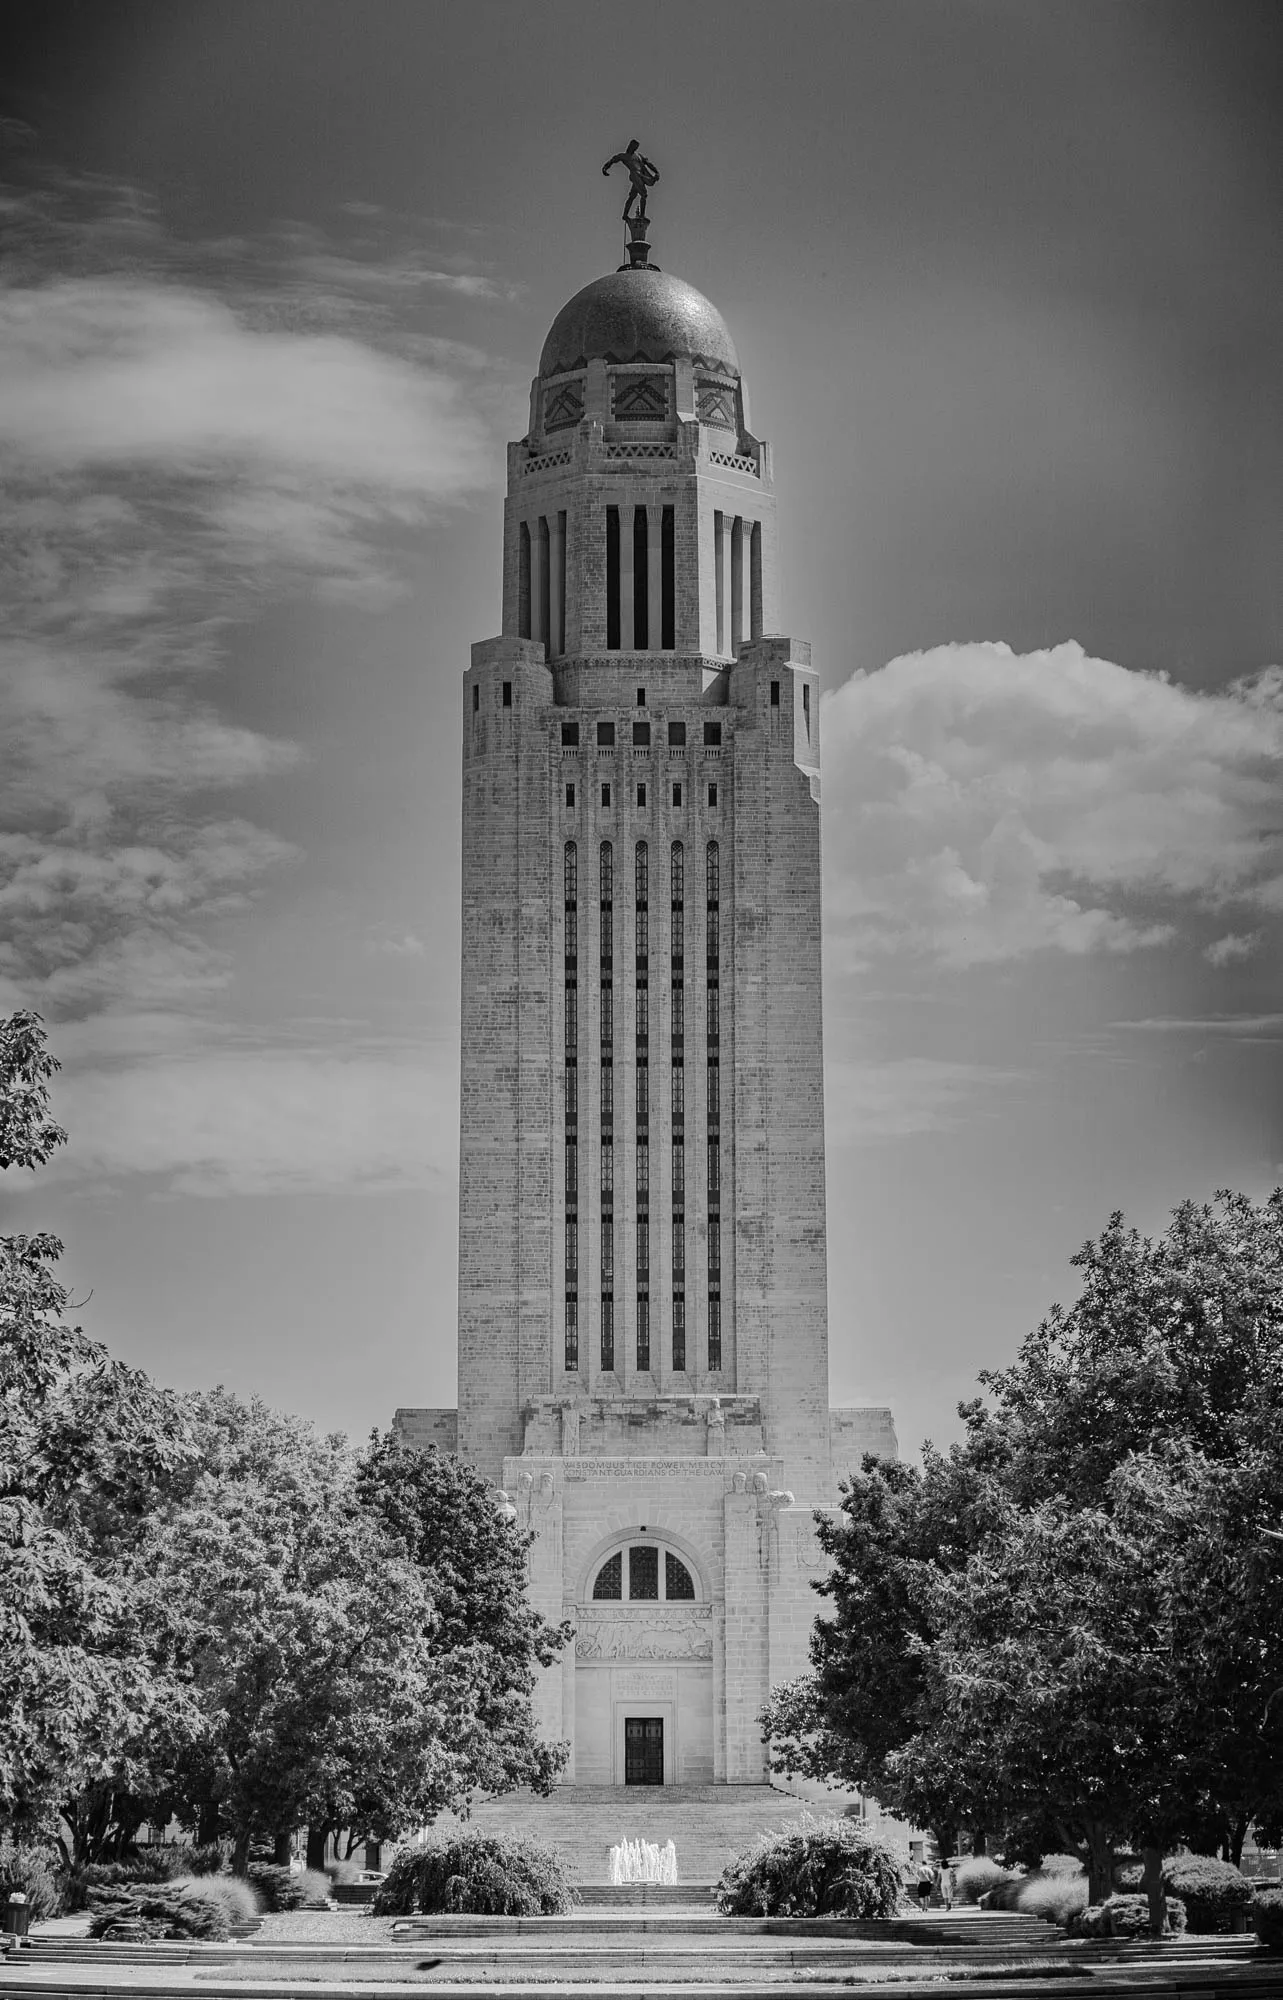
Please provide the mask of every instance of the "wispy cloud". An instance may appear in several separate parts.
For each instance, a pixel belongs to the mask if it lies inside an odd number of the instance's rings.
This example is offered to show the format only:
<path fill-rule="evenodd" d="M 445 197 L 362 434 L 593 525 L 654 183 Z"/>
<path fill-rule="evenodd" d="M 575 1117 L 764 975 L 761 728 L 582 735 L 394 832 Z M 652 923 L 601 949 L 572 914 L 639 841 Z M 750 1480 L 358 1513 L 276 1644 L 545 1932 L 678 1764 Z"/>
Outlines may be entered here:
<path fill-rule="evenodd" d="M 916 1057 L 877 1059 L 846 1059 L 829 1056 L 825 1066 L 826 1140 L 833 1146 L 854 1146 L 952 1129 L 982 1109 L 985 1098 L 993 1101 L 996 1112 L 1000 1094 L 1022 1080 L 1020 1072 L 981 1064 Z"/>
<path fill-rule="evenodd" d="M 827 908 L 840 962 L 904 946 L 958 965 L 1021 959 L 1037 951 L 1126 953 L 1171 943 L 1195 911 L 1283 911 L 1283 673 L 1276 667 L 1210 695 L 1090 657 L 1073 643 L 1021 657 L 1002 644 L 953 644 L 896 659 L 877 673 L 857 674 L 825 702 Z M 1222 962 L 1245 949 L 1237 934 L 1221 947 Z"/>
<path fill-rule="evenodd" d="M 404 1056 L 344 1061 L 322 1047 L 232 1054 L 220 1044 L 216 1003 L 233 971 L 210 923 L 245 907 L 294 853 L 290 844 L 246 815 L 246 795 L 299 763 L 299 746 L 228 718 L 217 674 L 243 627 L 270 605 L 302 596 L 378 607 L 405 585 L 414 534 L 434 514 L 461 501 L 491 477 L 484 354 L 439 334 L 429 301 L 456 298 L 484 307 L 503 295 L 491 275 L 458 253 L 434 260 L 375 211 L 341 219 L 334 235 L 286 224 L 255 239 L 213 242 L 169 230 L 145 191 L 43 168 L 33 154 L 0 190 L 8 256 L 0 303 L 0 1009 L 34 1002 L 55 1022 L 79 1170 L 156 1173 L 206 1191 L 247 1185 L 253 1148 L 262 1152 L 259 1186 L 404 1183 L 431 1156 L 421 1110 L 435 1085 Z"/>
<path fill-rule="evenodd" d="M 1115 1028 L 1149 1032 L 1239 1036 L 1246 1038 L 1272 1038 L 1283 1034 L 1283 1013 L 1244 1013 L 1195 1017 L 1163 1016 L 1114 1021 L 1111 1025 Z"/>

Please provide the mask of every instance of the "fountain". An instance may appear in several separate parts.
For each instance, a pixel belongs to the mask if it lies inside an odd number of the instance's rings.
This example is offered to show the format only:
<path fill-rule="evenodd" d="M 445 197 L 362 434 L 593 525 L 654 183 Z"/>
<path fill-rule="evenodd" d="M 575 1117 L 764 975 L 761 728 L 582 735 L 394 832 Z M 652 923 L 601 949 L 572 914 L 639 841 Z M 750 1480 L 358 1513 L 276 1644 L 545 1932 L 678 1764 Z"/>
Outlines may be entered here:
<path fill-rule="evenodd" d="M 610 1880 L 613 1887 L 631 1883 L 655 1883 L 673 1885 L 677 1882 L 677 1863 L 675 1845 L 670 1838 L 663 1847 L 645 1840 L 630 1841 L 626 1838 L 610 1849 Z"/>

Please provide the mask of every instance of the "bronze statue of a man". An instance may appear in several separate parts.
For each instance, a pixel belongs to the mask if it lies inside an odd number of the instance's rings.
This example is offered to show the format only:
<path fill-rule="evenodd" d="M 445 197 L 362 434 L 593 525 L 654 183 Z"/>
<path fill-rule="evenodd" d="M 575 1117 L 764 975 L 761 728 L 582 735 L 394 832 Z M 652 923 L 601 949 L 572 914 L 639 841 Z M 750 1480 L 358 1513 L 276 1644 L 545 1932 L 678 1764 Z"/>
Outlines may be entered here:
<path fill-rule="evenodd" d="M 623 210 L 623 221 L 628 222 L 632 219 L 635 203 L 637 220 L 645 220 L 647 213 L 647 190 L 656 184 L 660 176 L 652 162 L 641 153 L 637 139 L 631 139 L 625 151 L 612 156 L 602 168 L 602 174 L 608 176 L 615 164 L 624 164 L 630 179 L 630 191 Z"/>

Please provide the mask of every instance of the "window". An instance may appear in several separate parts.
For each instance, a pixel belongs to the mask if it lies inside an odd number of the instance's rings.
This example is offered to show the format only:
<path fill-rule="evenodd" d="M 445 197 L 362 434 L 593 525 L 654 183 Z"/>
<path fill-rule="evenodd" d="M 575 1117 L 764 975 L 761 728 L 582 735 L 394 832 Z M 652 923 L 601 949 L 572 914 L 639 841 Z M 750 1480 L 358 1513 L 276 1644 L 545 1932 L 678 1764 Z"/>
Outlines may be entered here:
<path fill-rule="evenodd" d="M 600 1038 L 603 1045 L 613 1042 L 613 991 L 610 984 L 603 984 L 600 995 Z"/>
<path fill-rule="evenodd" d="M 613 901 L 613 849 L 610 841 L 603 841 L 599 851 L 599 895 L 603 910 L 609 908 Z"/>
<path fill-rule="evenodd" d="M 770 706 L 777 709 L 780 705 L 780 682 L 777 680 L 772 680 L 770 684 Z"/>
<path fill-rule="evenodd" d="M 603 1139 L 601 1150 L 601 1166 L 600 1187 L 603 1196 L 608 1202 L 613 1195 L 613 1137 L 607 1137 Z"/>
<path fill-rule="evenodd" d="M 563 747 L 577 748 L 579 744 L 579 721 L 561 723 L 561 742 Z"/>
<path fill-rule="evenodd" d="M 811 730 L 811 707 L 810 700 L 811 690 L 808 682 L 803 682 L 802 689 L 802 703 L 804 724 L 809 742 Z"/>
<path fill-rule="evenodd" d="M 670 747 L 684 747 L 686 743 L 686 724 L 684 720 L 673 720 L 668 723 L 668 740 Z"/>
<path fill-rule="evenodd" d="M 596 733 L 598 748 L 615 748 L 615 722 L 611 721 L 598 721 Z"/>
<path fill-rule="evenodd" d="M 577 1122 L 577 1064 L 572 1060 L 566 1069 L 565 1090 L 566 1118 L 568 1123 Z"/>
<path fill-rule="evenodd" d="M 474 683 L 472 690 L 472 712 L 475 714 L 479 712 L 479 685 Z"/>
<path fill-rule="evenodd" d="M 708 1191 L 710 1203 L 714 1202 L 720 1193 L 720 1144 L 718 1139 L 710 1139 L 708 1143 Z M 712 1225 L 710 1221 L 710 1263 L 712 1256 L 711 1235 Z"/>
<path fill-rule="evenodd" d="M 636 691 L 636 706 L 643 709 L 646 705 L 646 691 L 644 687 L 639 687 Z"/>
<path fill-rule="evenodd" d="M 566 784 L 565 791 L 565 803 L 568 808 L 573 808 L 575 804 L 575 784 L 571 782 Z"/>
<path fill-rule="evenodd" d="M 710 784 L 708 788 L 708 801 L 710 808 L 716 808 L 718 803 L 718 788 L 716 784 Z"/>
<path fill-rule="evenodd" d="M 574 903 L 577 897 L 577 851 L 575 842 L 571 841 L 566 843 L 564 854 L 564 897 L 568 906 Z"/>
<path fill-rule="evenodd" d="M 673 1233 L 673 1275 L 675 1281 L 681 1281 L 685 1274 L 685 1228 L 675 1217 Z"/>
<path fill-rule="evenodd" d="M 672 1076 L 671 1106 L 673 1119 L 677 1121 L 684 1119 L 684 1067 L 680 1062 L 673 1065 Z"/>
<path fill-rule="evenodd" d="M 568 1138 L 565 1149 L 565 1188 L 568 1204 L 573 1206 L 577 1188 L 577 1141 Z"/>
<path fill-rule="evenodd" d="M 578 1226 L 576 1217 L 567 1216 L 565 1226 L 565 1273 L 568 1284 L 572 1284 L 578 1277 Z"/>
<path fill-rule="evenodd" d="M 592 1594 L 593 1600 L 622 1600 L 623 1550 L 609 1557 L 599 1570 L 593 1586 Z"/>
<path fill-rule="evenodd" d="M 719 987 L 715 983 L 709 985 L 707 993 L 707 1040 L 716 1043 L 719 1039 L 719 1002 L 720 998 Z"/>
<path fill-rule="evenodd" d="M 632 726 L 632 741 L 634 747 L 649 748 L 651 743 L 651 727 L 649 721 L 635 721 Z"/>
<path fill-rule="evenodd" d="M 665 1595 L 668 1600 L 693 1600 L 695 1596 L 694 1582 L 688 1567 L 670 1551 L 665 1550 Z"/>
<path fill-rule="evenodd" d="M 720 1113 L 720 1072 L 718 1063 L 714 1061 L 708 1064 L 707 1073 L 707 1092 L 708 1114 L 710 1122 L 718 1120 Z"/>
<path fill-rule="evenodd" d="M 649 1222 L 647 1216 L 639 1216 L 636 1225 L 636 1243 L 637 1271 L 639 1282 L 644 1282 L 649 1273 Z"/>
<path fill-rule="evenodd" d="M 638 650 L 647 649 L 650 643 L 649 612 L 648 512 L 644 504 L 633 508 L 633 629 L 631 643 Z"/>
<path fill-rule="evenodd" d="M 671 1033 L 675 1042 L 684 1039 L 684 989 L 680 984 L 673 987 L 671 998 Z"/>
<path fill-rule="evenodd" d="M 636 1149 L 636 1175 L 638 1203 L 643 1204 L 648 1203 L 649 1193 L 649 1146 L 647 1140 L 639 1139 Z"/>
<path fill-rule="evenodd" d="M 577 1045 L 577 988 L 572 984 L 567 984 L 565 998 L 565 1047 L 568 1052 L 576 1050 Z"/>
<path fill-rule="evenodd" d="M 601 785 L 601 803 L 604 808 L 609 808 L 611 804 L 611 787 L 609 781 Z"/>
<path fill-rule="evenodd" d="M 636 795 L 639 808 L 645 808 L 647 802 L 646 791 L 647 793 L 646 783 L 638 783 Z"/>
<path fill-rule="evenodd" d="M 578 1310 L 577 1301 L 573 1296 L 566 1299 L 565 1342 L 565 1368 L 567 1372 L 578 1372 Z"/>
<path fill-rule="evenodd" d="M 636 1067 L 637 1099 L 637 1119 L 639 1123 L 648 1123 L 649 1113 L 649 1066 L 646 1060 L 638 1060 Z"/>
<path fill-rule="evenodd" d="M 512 705 L 512 682 L 505 680 L 502 684 L 502 707 L 511 709 Z"/>
<path fill-rule="evenodd" d="M 681 842 L 673 842 L 671 850 L 670 874 L 672 906 L 676 909 L 681 907 L 684 899 L 684 850 Z"/>
<path fill-rule="evenodd" d="M 628 1595 L 631 1600 L 652 1601 L 659 1599 L 659 1549 L 654 1545 L 635 1545 L 629 1549 L 629 1576 Z"/>
<path fill-rule="evenodd" d="M 601 1271 L 603 1283 L 610 1283 L 613 1279 L 613 1252 L 614 1248 L 613 1215 L 604 1213 L 601 1219 Z"/>
<path fill-rule="evenodd" d="M 720 948 L 719 937 L 719 911 L 717 905 L 712 905 L 707 911 L 706 960 L 716 970 Z"/>
<path fill-rule="evenodd" d="M 606 507 L 605 518 L 607 645 L 608 650 L 619 650 L 621 642 L 620 603 L 620 519 L 618 506 Z"/>
<path fill-rule="evenodd" d="M 648 1043 L 648 988 L 644 985 L 640 985 L 635 996 L 636 1011 L 635 1030 L 638 1044 Z"/>
<path fill-rule="evenodd" d="M 673 1143 L 672 1155 L 673 1196 L 675 1205 L 681 1206 L 684 1198 L 684 1170 L 685 1150 L 683 1141 L 679 1140 Z"/>
<path fill-rule="evenodd" d="M 613 1061 L 608 1058 L 601 1062 L 601 1120 L 603 1125 L 613 1124 Z"/>
<path fill-rule="evenodd" d="M 710 1294 L 708 1310 L 708 1368 L 710 1372 L 716 1372 L 722 1368 L 721 1312 L 721 1302 L 719 1294 Z"/>
<path fill-rule="evenodd" d="M 568 961 L 575 961 L 577 957 L 577 907 L 572 905 L 565 911 L 564 924 L 564 941 L 565 955 Z"/>
<path fill-rule="evenodd" d="M 615 1363 L 614 1344 L 613 1296 L 603 1293 L 601 1304 L 601 1358 L 600 1365 L 603 1372 L 613 1372 Z"/>
<path fill-rule="evenodd" d="M 686 1367 L 685 1306 L 684 1294 L 675 1294 L 673 1300 L 673 1368 L 675 1372 L 684 1372 Z"/>
<path fill-rule="evenodd" d="M 719 847 L 717 841 L 709 841 L 706 853 L 706 898 L 710 905 L 716 904 L 719 898 L 720 873 L 719 862 Z"/>
<path fill-rule="evenodd" d="M 637 1299 L 636 1368 L 638 1372 L 648 1372 L 651 1364 L 650 1353 L 649 1298 L 647 1293 L 639 1293 Z"/>
<path fill-rule="evenodd" d="M 638 841 L 635 851 L 635 901 L 640 909 L 648 903 L 648 849 L 646 841 Z"/>
<path fill-rule="evenodd" d="M 680 808 L 682 805 L 682 786 L 680 782 L 675 782 L 673 786 L 673 806 Z"/>
<path fill-rule="evenodd" d="M 602 1562 L 593 1581 L 590 1595 L 593 1600 L 673 1601 L 692 1602 L 697 1596 L 695 1581 L 688 1564 L 673 1551 L 650 1541 L 631 1543 L 627 1548 L 617 1549 Z"/>
<path fill-rule="evenodd" d="M 663 649 L 672 651 L 675 646 L 675 512 L 672 505 L 663 506 L 661 521 L 661 619 L 660 645 Z"/>
<path fill-rule="evenodd" d="M 703 740 L 706 747 L 719 747 L 722 740 L 722 726 L 720 721 L 710 721 L 706 720 L 703 725 Z"/>

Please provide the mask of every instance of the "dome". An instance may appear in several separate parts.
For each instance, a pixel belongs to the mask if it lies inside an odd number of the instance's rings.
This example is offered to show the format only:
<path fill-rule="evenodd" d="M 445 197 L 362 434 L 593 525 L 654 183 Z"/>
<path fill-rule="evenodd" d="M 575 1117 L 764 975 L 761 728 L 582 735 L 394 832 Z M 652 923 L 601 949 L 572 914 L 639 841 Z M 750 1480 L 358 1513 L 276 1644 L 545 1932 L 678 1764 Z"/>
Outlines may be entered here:
<path fill-rule="evenodd" d="M 707 298 L 683 280 L 649 266 L 613 272 L 590 283 L 561 307 L 542 349 L 539 372 L 543 378 L 582 366 L 596 357 L 616 364 L 642 360 L 661 364 L 683 356 L 738 377 L 740 371 L 735 348 L 722 316 Z"/>

